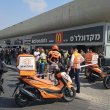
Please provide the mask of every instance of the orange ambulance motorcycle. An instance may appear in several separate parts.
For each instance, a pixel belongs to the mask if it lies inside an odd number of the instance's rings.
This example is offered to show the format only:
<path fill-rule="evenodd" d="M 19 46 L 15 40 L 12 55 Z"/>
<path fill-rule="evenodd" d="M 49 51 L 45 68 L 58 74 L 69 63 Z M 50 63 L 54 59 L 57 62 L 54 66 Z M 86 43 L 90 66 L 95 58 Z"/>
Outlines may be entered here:
<path fill-rule="evenodd" d="M 106 89 L 110 89 L 110 71 L 106 72 L 108 71 L 104 71 L 104 69 L 99 67 L 98 62 L 98 54 L 96 53 L 91 52 L 86 54 L 85 55 L 85 61 L 87 65 L 90 65 L 86 67 L 86 69 L 85 74 L 89 82 L 93 82 L 97 80 L 103 80 L 103 84 Z M 94 65 L 91 65 L 92 64 Z"/>
<path fill-rule="evenodd" d="M 18 106 L 23 107 L 28 105 L 35 100 L 40 101 L 48 99 L 63 99 L 65 101 L 69 102 L 73 100 L 75 98 L 76 92 L 74 88 L 74 86 L 71 79 L 67 73 L 66 75 L 66 72 L 59 71 L 55 69 L 54 70 L 55 77 L 58 81 L 58 84 L 56 85 L 53 84 L 50 80 L 46 79 L 41 79 L 36 76 L 36 69 L 35 59 L 33 55 L 29 55 L 25 54 L 18 57 L 18 62 L 17 67 L 19 71 L 19 75 L 18 80 L 19 78 L 19 83 L 15 84 L 17 85 L 15 90 L 13 94 L 15 101 Z"/>

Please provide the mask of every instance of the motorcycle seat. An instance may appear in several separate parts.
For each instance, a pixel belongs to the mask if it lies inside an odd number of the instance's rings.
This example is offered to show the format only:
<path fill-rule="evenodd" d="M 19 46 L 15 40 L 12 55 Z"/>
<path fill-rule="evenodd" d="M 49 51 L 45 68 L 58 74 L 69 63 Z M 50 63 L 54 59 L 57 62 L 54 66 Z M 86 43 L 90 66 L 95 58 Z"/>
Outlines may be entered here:
<path fill-rule="evenodd" d="M 33 78 L 38 81 L 42 82 L 49 85 L 53 85 L 53 84 L 50 80 L 46 79 L 41 79 L 36 76 L 33 77 Z"/>

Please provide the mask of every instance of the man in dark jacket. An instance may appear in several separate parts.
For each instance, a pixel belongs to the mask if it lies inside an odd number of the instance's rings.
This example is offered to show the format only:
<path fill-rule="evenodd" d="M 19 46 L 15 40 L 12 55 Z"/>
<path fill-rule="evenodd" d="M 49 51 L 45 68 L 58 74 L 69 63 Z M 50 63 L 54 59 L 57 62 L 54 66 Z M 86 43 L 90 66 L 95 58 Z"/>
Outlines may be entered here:
<path fill-rule="evenodd" d="M 0 61 L 0 96 L 3 91 L 4 94 L 3 86 L 2 88 L 3 80 L 2 76 L 3 74 L 3 64 L 1 58 Z"/>

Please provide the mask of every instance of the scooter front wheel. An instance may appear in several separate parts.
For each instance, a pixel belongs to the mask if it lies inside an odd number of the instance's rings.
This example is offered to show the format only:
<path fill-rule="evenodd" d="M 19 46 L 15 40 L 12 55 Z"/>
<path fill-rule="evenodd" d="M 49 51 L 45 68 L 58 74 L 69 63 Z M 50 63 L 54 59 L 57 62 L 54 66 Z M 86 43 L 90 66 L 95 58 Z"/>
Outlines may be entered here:
<path fill-rule="evenodd" d="M 105 77 L 103 81 L 103 84 L 106 89 L 110 89 L 110 75 L 109 75 Z"/>
<path fill-rule="evenodd" d="M 15 97 L 15 103 L 20 107 L 24 107 L 29 105 L 30 104 L 30 100 L 24 95 L 20 93 L 18 94 L 16 94 Z"/>
<path fill-rule="evenodd" d="M 70 91 L 66 86 L 63 91 L 63 97 L 64 101 L 69 102 L 73 101 L 76 95 L 76 92 L 74 88 L 73 89 L 72 87 Z"/>

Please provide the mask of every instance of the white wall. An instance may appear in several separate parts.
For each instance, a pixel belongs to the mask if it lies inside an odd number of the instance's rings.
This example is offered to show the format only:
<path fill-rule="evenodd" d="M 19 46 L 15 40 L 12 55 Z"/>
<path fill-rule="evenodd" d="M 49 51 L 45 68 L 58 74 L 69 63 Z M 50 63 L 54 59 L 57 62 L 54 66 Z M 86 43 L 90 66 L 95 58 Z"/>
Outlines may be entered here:
<path fill-rule="evenodd" d="M 106 48 L 106 56 L 104 57 L 109 58 L 110 58 L 110 45 L 107 45 Z"/>

